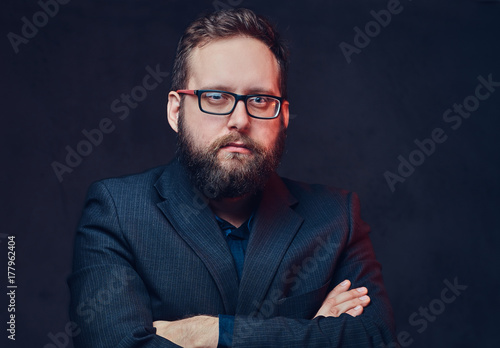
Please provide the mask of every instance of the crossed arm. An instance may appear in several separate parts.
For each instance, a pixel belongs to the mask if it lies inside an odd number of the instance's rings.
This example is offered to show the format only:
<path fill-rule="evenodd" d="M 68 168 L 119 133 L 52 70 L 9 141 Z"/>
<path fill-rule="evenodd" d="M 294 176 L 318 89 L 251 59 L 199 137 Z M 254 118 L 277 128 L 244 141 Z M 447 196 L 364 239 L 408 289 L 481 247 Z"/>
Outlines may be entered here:
<path fill-rule="evenodd" d="M 154 273 L 141 276 L 136 269 L 135 258 L 129 246 L 129 238 L 141 238 L 133 233 L 136 222 L 120 221 L 122 208 L 117 208 L 113 195 L 102 182 L 91 187 L 75 243 L 75 256 L 72 275 L 68 280 L 71 293 L 70 317 L 82 331 L 74 338 L 74 347 L 118 347 L 122 348 L 171 347 L 214 347 L 218 345 L 219 325 L 218 318 L 203 315 L 175 321 L 154 321 L 150 291 L 143 277 L 150 277 L 149 282 L 159 281 Z M 366 228 L 359 224 L 359 213 L 353 200 L 351 233 L 345 246 L 348 251 L 339 258 L 332 286 L 343 279 L 350 280 L 335 287 L 328 295 L 313 319 L 297 319 L 282 315 L 265 319 L 249 316 L 234 316 L 233 345 L 240 347 L 273 347 L 285 345 L 289 347 L 342 347 L 347 341 L 351 346 L 376 347 L 394 340 L 391 313 L 380 275 L 380 267 L 376 261 Z M 351 288 L 351 282 L 361 287 L 361 292 Z M 125 234 L 122 226 L 131 226 Z M 370 298 L 363 298 L 370 291 Z M 204 313 L 218 313 L 213 311 Z"/>
<path fill-rule="evenodd" d="M 153 326 L 157 329 L 156 334 L 180 346 L 185 347 L 214 348 L 218 346 L 219 328 L 219 321 L 217 317 L 201 315 L 185 319 L 174 321 L 154 321 Z M 325 299 L 321 307 L 316 314 L 314 318 L 321 316 L 328 317 L 338 317 L 342 314 L 345 313 L 355 317 L 362 314 L 364 308 L 370 303 L 370 299 L 367 294 L 368 290 L 364 287 L 349 290 L 351 284 L 349 280 L 345 280 L 334 288 Z"/>

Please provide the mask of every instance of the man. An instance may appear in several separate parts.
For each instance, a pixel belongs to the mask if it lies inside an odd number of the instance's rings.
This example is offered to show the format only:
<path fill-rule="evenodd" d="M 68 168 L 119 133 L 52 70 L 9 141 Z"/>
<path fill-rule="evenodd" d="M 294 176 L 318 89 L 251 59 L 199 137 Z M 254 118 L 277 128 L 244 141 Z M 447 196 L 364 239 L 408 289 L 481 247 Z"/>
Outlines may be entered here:
<path fill-rule="evenodd" d="M 380 346 L 393 340 L 391 311 L 368 234 L 368 226 L 360 219 L 358 199 L 355 194 L 318 185 L 308 185 L 281 178 L 275 172 L 282 154 L 289 117 L 286 95 L 287 50 L 270 23 L 247 9 L 220 11 L 201 18 L 191 24 L 180 41 L 175 62 L 167 110 L 169 125 L 178 133 L 179 155 L 168 165 L 137 175 L 101 181 L 90 188 L 75 244 L 74 269 L 69 281 L 72 298 L 70 315 L 82 331 L 75 339 L 75 347 L 277 347 L 281 346 L 302 347 Z"/>

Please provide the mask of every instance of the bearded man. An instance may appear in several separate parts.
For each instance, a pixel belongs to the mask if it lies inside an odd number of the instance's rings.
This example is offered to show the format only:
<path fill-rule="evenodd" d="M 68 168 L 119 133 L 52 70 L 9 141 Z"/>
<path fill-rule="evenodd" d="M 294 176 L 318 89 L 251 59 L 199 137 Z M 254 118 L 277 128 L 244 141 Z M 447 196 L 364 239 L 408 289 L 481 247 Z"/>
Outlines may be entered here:
<path fill-rule="evenodd" d="M 170 164 L 136 175 L 100 181 L 91 186 L 76 237 L 73 272 L 68 281 L 72 297 L 70 315 L 81 331 L 74 339 L 75 347 L 179 347 L 378 347 L 394 341 L 391 309 L 383 285 L 380 266 L 376 260 L 368 234 L 369 228 L 360 218 L 358 198 L 356 194 L 320 185 L 309 185 L 278 177 L 276 172 L 284 147 L 289 117 L 286 84 L 288 60 L 287 50 L 271 23 L 246 8 L 216 12 L 200 18 L 189 26 L 179 43 L 172 76 L 172 89 L 168 97 L 167 118 L 172 129 L 178 133 L 178 154 Z"/>

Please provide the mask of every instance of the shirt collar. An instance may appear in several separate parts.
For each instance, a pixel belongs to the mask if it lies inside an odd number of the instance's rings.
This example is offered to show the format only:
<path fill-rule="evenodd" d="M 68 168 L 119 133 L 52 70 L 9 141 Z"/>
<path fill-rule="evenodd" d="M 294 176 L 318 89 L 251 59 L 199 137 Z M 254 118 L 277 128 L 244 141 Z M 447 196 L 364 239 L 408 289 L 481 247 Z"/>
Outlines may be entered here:
<path fill-rule="evenodd" d="M 215 217 L 221 229 L 225 234 L 226 238 L 230 234 L 231 234 L 241 239 L 248 239 L 253 223 L 255 212 L 255 210 L 245 223 L 244 223 L 238 228 L 233 225 L 227 221 L 215 215 Z"/>

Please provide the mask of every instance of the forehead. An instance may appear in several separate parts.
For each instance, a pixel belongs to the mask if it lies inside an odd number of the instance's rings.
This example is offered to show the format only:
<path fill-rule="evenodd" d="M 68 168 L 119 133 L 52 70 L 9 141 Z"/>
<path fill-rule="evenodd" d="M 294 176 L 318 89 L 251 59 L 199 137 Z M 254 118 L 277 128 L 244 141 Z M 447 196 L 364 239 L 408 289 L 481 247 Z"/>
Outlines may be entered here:
<path fill-rule="evenodd" d="M 275 94 L 279 92 L 279 65 L 273 53 L 264 43 L 257 39 L 240 36 L 230 38 L 214 40 L 203 46 L 194 48 L 189 59 L 189 72 L 188 89 L 226 88 L 238 93 L 246 93 L 250 90 L 259 90 Z"/>

